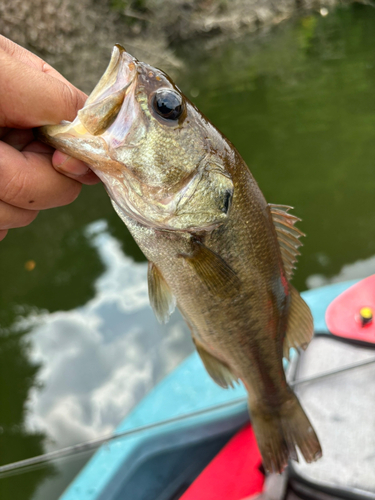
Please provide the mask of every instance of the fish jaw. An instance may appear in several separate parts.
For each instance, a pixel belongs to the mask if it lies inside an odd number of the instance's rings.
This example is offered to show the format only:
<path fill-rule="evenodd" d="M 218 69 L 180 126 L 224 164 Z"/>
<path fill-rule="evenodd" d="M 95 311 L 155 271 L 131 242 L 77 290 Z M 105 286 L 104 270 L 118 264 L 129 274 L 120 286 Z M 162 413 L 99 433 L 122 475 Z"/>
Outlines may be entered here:
<path fill-rule="evenodd" d="M 102 181 L 111 199 L 125 214 L 142 223 L 147 222 L 133 203 L 129 202 L 129 192 L 141 193 L 139 183 L 123 162 L 114 157 L 113 151 L 120 143 L 125 141 L 128 132 L 137 119 L 139 112 L 134 94 L 136 89 L 139 64 L 137 60 L 132 56 L 120 45 L 115 45 L 112 51 L 111 59 L 105 72 L 88 98 L 83 108 L 79 110 L 77 116 L 72 122 L 64 121 L 57 125 L 47 125 L 35 130 L 35 136 L 42 141 L 63 152 L 86 163 Z"/>
<path fill-rule="evenodd" d="M 106 164 L 113 165 L 114 161 L 111 157 L 110 150 L 113 126 L 126 101 L 135 102 L 127 97 L 136 88 L 138 62 L 134 57 L 127 53 L 123 47 L 117 44 L 113 48 L 110 62 L 104 74 L 88 98 L 83 108 L 79 110 L 76 118 L 72 122 L 64 121 L 57 125 L 47 125 L 36 130 L 36 136 L 43 141 L 64 152 L 89 164 L 100 178 L 100 169 L 107 170 Z M 124 138 L 127 129 L 129 130 L 134 119 L 134 110 L 132 114 L 123 113 L 121 128 Z"/>

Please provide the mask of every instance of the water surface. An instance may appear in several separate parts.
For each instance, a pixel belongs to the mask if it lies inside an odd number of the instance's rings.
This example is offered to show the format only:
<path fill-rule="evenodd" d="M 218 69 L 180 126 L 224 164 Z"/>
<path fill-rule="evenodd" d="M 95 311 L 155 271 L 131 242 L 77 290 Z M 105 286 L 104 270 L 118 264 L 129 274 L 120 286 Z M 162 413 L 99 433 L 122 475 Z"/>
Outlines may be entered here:
<path fill-rule="evenodd" d="M 158 325 L 148 304 L 145 259 L 112 208 L 102 186 L 84 188 L 78 200 L 70 206 L 43 212 L 31 226 L 11 232 L 0 245 L 0 463 L 4 464 L 100 436 L 111 431 L 144 395 L 192 350 L 188 329 L 177 313 L 166 327 Z M 201 51 L 199 41 L 178 48 L 177 53 L 185 62 L 176 79 L 179 86 L 233 143 L 243 156 L 269 202 L 292 205 L 303 220 L 300 226 L 307 235 L 293 283 L 300 290 L 331 281 L 363 277 L 375 272 L 375 51 L 375 10 L 369 7 L 354 6 L 338 9 L 324 17 L 314 14 L 286 22 L 260 37 L 249 36 L 212 45 L 210 50 Z M 32 500 L 55 499 L 88 457 L 56 464 L 23 475 L 0 479 L 0 497 Z"/>

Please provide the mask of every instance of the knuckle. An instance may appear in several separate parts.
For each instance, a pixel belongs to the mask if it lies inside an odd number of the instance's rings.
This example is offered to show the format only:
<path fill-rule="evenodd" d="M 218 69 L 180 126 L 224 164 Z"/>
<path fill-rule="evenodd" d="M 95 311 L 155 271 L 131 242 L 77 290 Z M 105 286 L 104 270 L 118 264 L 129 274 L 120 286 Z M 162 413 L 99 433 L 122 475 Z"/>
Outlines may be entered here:
<path fill-rule="evenodd" d="M 22 169 L 19 169 L 11 176 L 6 184 L 2 187 L 1 192 L 1 198 L 5 201 L 10 204 L 16 204 L 20 202 L 24 197 L 27 197 L 28 188 L 27 177 Z"/>

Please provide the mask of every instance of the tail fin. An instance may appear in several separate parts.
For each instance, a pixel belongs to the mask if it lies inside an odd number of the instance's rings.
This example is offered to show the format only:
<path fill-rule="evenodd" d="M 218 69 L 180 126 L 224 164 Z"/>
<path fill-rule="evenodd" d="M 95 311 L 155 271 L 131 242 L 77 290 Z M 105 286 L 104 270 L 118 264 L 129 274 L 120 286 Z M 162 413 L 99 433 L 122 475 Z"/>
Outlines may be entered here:
<path fill-rule="evenodd" d="M 298 460 L 296 449 L 297 446 L 308 463 L 318 460 L 322 455 L 321 445 L 311 424 L 294 393 L 290 392 L 290 398 L 283 404 L 279 410 L 265 411 L 265 409 L 255 408 L 250 408 L 251 417 L 252 423 L 262 457 L 265 469 L 269 472 L 281 473 L 288 463 L 289 459 Z"/>

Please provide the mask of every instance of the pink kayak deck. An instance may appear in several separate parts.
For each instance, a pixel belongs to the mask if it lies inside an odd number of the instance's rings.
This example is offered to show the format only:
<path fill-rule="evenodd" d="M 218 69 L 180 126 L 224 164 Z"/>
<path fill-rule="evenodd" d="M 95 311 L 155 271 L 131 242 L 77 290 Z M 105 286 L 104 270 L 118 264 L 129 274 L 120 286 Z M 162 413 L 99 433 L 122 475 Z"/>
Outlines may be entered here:
<path fill-rule="evenodd" d="M 262 461 L 257 445 L 254 433 L 250 424 L 247 424 L 230 440 L 218 454 L 202 472 L 194 482 L 182 496 L 179 500 L 242 500 L 253 495 L 261 492 L 264 484 L 265 477 L 260 469 Z"/>
<path fill-rule="evenodd" d="M 332 334 L 343 338 L 370 343 L 375 343 L 375 322 L 373 318 L 368 318 L 366 323 L 361 316 L 361 312 L 366 308 L 368 313 L 370 311 L 375 312 L 375 275 L 373 275 L 355 284 L 342 293 L 328 306 L 325 318 L 328 329 Z"/>

